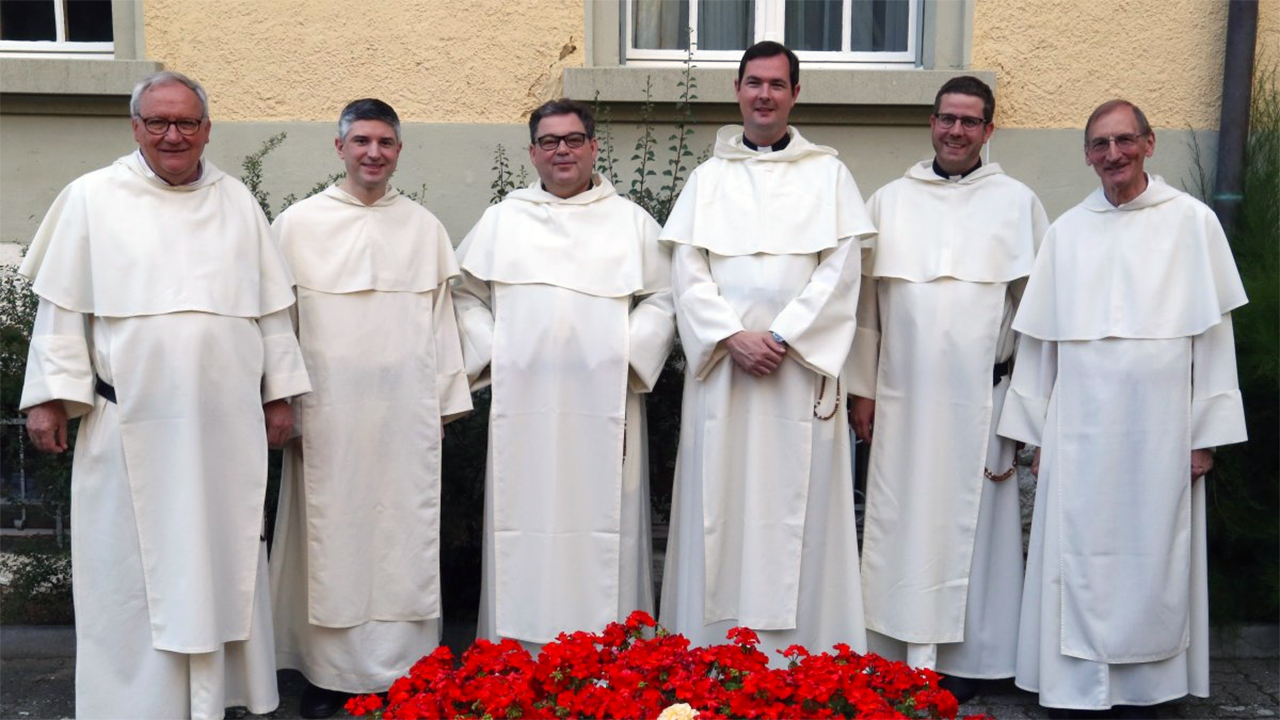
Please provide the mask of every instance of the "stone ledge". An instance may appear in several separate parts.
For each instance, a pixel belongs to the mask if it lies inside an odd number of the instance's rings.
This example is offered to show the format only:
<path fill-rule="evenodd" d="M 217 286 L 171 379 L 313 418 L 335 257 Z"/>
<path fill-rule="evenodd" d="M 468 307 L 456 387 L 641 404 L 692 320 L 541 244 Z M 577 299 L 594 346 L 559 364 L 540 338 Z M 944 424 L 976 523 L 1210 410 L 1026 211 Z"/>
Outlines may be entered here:
<path fill-rule="evenodd" d="M 129 96 L 136 81 L 163 68 L 162 63 L 136 60 L 67 59 L 59 58 L 0 58 L 0 93 L 7 95 L 96 96 Z"/>
<path fill-rule="evenodd" d="M 800 103 L 804 106 L 931 106 L 939 86 L 954 77 L 971 73 L 995 87 L 997 74 L 993 71 L 949 71 L 912 68 L 894 69 L 806 69 L 802 67 Z M 684 71 L 682 67 L 626 67 L 564 68 L 564 95 L 584 101 L 591 101 L 598 96 L 601 102 L 624 103 L 642 103 L 647 77 L 652 80 L 651 100 L 659 104 L 679 101 Z M 732 87 L 737 75 L 737 66 L 696 67 L 692 71 L 698 104 L 737 103 Z"/>

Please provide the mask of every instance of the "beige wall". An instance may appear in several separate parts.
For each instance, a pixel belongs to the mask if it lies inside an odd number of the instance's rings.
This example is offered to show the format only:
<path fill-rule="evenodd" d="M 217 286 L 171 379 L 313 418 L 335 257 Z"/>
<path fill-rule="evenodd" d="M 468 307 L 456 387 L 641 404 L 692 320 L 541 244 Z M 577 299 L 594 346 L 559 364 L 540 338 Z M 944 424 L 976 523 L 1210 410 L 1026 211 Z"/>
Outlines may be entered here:
<path fill-rule="evenodd" d="M 522 121 L 534 107 L 559 94 L 562 66 L 583 64 L 584 0 L 436 0 L 411 2 L 390 0 L 145 0 L 145 56 L 199 79 L 210 92 L 213 118 L 223 121 L 333 120 L 346 101 L 374 95 L 390 102 L 406 122 L 506 123 Z"/>
<path fill-rule="evenodd" d="M 352 98 L 373 95 L 389 100 L 408 122 L 520 123 L 534 106 L 561 93 L 562 68 L 585 64 L 585 4 L 618 0 L 144 0 L 146 57 L 197 77 L 209 88 L 215 118 L 222 121 L 330 121 L 338 108 Z M 999 100 L 997 124 L 1009 128 L 1077 128 L 1100 101 L 1122 95 L 1142 105 L 1158 128 L 1208 128 L 1217 126 L 1227 0 L 974 0 L 972 68 L 997 71 Z M 1260 0 L 1259 57 L 1280 57 L 1280 0 Z"/>
<path fill-rule="evenodd" d="M 1140 105 L 1156 127 L 1216 128 L 1218 123 L 1227 14 L 1227 0 L 975 0 L 973 67 L 997 71 L 998 83 L 997 126 L 1012 128 L 1079 128 L 1097 104 L 1114 97 L 1124 97 Z M 1259 8 L 1259 58 L 1269 55 L 1272 62 L 1279 60 L 1277 37 L 1280 20 L 1280 0 L 1261 0 Z"/>

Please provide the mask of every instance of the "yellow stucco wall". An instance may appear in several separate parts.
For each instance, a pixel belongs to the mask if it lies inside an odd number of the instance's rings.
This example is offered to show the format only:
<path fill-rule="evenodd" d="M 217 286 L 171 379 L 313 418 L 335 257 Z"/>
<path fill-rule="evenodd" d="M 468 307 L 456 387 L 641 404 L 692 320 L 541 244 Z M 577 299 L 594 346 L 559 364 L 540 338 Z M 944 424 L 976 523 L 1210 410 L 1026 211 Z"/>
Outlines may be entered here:
<path fill-rule="evenodd" d="M 331 120 L 343 103 L 357 97 L 378 96 L 392 103 L 407 122 L 520 123 L 538 103 L 560 94 L 563 67 L 584 65 L 584 1 L 575 0 L 145 0 L 146 56 L 199 79 L 209 89 L 214 117 L 221 121 Z M 1226 0 L 974 0 L 972 67 L 998 72 L 997 125 L 1015 128 L 1076 128 L 1102 100 L 1123 95 L 1142 106 L 1157 127 L 1213 128 L 1217 126 L 1227 9 Z M 1259 58 L 1280 61 L 1280 0 L 1259 0 Z"/>
<path fill-rule="evenodd" d="M 200 80 L 209 91 L 212 115 L 219 121 L 288 120 L 332 120 L 348 100 L 375 95 L 391 103 L 406 122 L 503 123 L 522 122 L 534 107 L 560 93 L 563 66 L 584 64 L 584 6 L 582 0 L 435 0 L 421 2 L 391 0 L 145 0 L 146 56 Z"/>
<path fill-rule="evenodd" d="M 1095 106 L 1108 99 L 1121 96 L 1141 106 L 1155 126 L 1179 128 L 1214 128 L 1218 125 L 1227 12 L 1227 0 L 975 0 L 972 66 L 998 71 L 997 125 L 1008 127 L 1080 128 Z M 1262 0 L 1259 7 L 1259 55 L 1276 58 L 1280 0 Z"/>

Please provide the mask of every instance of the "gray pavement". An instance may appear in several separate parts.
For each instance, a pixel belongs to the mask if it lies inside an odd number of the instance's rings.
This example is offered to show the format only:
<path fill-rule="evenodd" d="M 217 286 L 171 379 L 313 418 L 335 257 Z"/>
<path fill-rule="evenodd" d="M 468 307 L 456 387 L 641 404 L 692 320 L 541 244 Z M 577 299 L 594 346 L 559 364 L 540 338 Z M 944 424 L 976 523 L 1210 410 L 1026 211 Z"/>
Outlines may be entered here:
<path fill-rule="evenodd" d="M 1158 717 L 1167 719 L 1238 718 L 1280 718 L 1280 630 L 1274 624 L 1215 632 L 1210 698 L 1186 698 L 1158 706 Z M 0 718 L 7 720 L 51 720 L 74 717 L 74 633 L 69 626 L 0 626 Z M 985 713 L 1001 720 L 1039 719 L 1048 716 L 1037 704 L 1035 696 L 1017 689 L 1010 680 L 987 683 L 982 695 L 961 707 L 961 715 Z M 305 681 L 295 671 L 284 671 L 279 674 L 281 701 L 280 709 L 263 717 L 232 709 L 227 718 L 299 718 L 298 703 Z M 462 623 L 446 623 L 446 642 L 460 652 L 474 633 L 474 625 Z"/>

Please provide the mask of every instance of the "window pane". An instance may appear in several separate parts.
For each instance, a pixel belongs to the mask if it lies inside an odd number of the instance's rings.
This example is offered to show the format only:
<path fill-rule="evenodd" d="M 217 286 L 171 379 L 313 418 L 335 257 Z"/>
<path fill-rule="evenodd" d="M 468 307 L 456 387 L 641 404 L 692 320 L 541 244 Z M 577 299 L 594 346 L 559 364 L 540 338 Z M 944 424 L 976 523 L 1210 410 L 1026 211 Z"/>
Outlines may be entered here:
<path fill-rule="evenodd" d="M 788 0 L 785 7 L 785 44 L 793 50 L 804 51 L 841 51 L 841 44 L 843 20 L 842 16 L 843 0 Z"/>
<path fill-rule="evenodd" d="M 851 51 L 903 51 L 907 49 L 910 0 L 852 0 L 851 21 Z"/>
<path fill-rule="evenodd" d="M 698 0 L 698 48 L 702 50 L 744 50 L 754 43 L 754 20 L 755 13 L 754 0 Z"/>
<path fill-rule="evenodd" d="M 113 40 L 112 29 L 111 0 L 67 0 L 65 7 L 66 16 L 67 40 L 74 42 L 109 42 Z"/>
<path fill-rule="evenodd" d="M 27 0 L 0 0 L 0 39 L 18 41 L 56 41 L 55 9 L 52 0 L 45 0 L 38 2 Z"/>
<path fill-rule="evenodd" d="M 634 30 L 633 47 L 640 49 L 675 49 L 686 50 L 689 46 L 689 7 L 688 0 L 633 0 L 633 26 Z"/>

